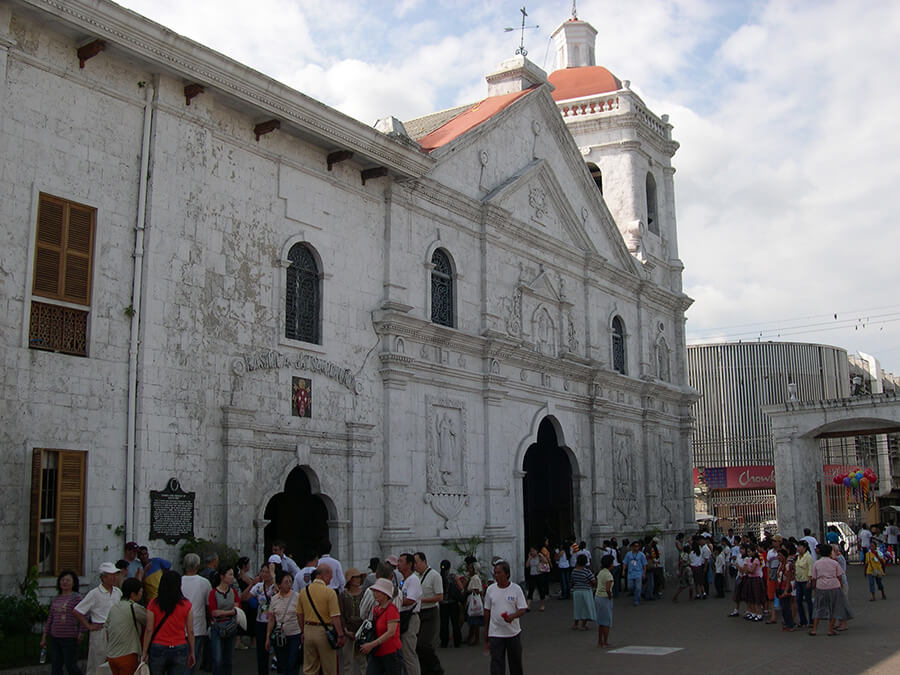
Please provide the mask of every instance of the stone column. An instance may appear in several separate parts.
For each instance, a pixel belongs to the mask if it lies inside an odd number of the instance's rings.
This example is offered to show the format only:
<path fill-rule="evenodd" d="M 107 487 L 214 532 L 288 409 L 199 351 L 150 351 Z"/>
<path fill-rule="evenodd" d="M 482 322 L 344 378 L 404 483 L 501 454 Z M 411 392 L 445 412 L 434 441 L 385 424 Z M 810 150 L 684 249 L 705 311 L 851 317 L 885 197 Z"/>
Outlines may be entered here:
<path fill-rule="evenodd" d="M 777 518 L 779 531 L 785 534 L 801 535 L 804 527 L 808 527 L 815 531 L 819 529 L 820 516 L 818 486 L 822 479 L 822 459 L 816 439 L 797 436 L 795 429 L 773 429 L 775 445 L 775 465 Z"/>

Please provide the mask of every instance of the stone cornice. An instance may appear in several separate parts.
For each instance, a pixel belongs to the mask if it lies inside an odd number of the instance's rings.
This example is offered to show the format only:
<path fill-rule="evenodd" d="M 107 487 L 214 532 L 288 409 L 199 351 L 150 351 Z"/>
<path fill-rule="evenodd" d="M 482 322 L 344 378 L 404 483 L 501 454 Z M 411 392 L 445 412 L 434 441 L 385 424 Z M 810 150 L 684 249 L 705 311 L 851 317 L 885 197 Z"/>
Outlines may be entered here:
<path fill-rule="evenodd" d="M 40 10 L 67 24 L 104 41 L 112 46 L 168 72 L 213 89 L 255 107 L 261 114 L 274 116 L 282 120 L 283 126 L 290 126 L 302 133 L 316 137 L 326 144 L 351 150 L 400 174 L 412 177 L 424 176 L 434 164 L 433 159 L 419 150 L 410 147 L 283 84 L 195 42 L 180 36 L 137 14 L 105 0 L 13 0 L 18 4 Z"/>

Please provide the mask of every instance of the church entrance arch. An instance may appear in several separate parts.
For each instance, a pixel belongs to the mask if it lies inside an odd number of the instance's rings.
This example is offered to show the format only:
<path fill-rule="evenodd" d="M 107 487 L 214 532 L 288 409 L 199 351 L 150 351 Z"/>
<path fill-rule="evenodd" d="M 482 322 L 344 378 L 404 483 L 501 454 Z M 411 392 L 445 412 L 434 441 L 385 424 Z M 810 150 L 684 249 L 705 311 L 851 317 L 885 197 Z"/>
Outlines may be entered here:
<path fill-rule="evenodd" d="M 547 536 L 552 541 L 559 542 L 575 533 L 574 520 L 573 465 L 566 449 L 560 445 L 554 424 L 549 417 L 545 417 L 538 426 L 537 441 L 529 446 L 523 459 L 523 492 L 525 548 L 539 544 Z"/>
<path fill-rule="evenodd" d="M 283 491 L 273 496 L 266 505 L 264 517 L 269 522 L 264 529 L 265 551 L 270 551 L 273 542 L 278 540 L 285 541 L 286 550 L 294 559 L 301 566 L 316 553 L 321 542 L 329 537 L 329 524 L 330 516 L 328 506 L 324 498 L 315 490 L 313 480 L 303 467 L 297 466 L 290 472 L 285 482 Z"/>

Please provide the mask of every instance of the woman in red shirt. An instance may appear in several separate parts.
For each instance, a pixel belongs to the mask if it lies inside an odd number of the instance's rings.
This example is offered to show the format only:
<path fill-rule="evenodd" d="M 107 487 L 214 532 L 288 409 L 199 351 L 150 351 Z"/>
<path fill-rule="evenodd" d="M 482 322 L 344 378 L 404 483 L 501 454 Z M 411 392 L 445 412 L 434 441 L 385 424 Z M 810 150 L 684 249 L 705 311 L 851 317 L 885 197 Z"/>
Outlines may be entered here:
<path fill-rule="evenodd" d="M 396 606 L 391 601 L 393 590 L 393 584 L 388 579 L 378 579 L 371 587 L 377 605 L 373 610 L 373 617 L 377 638 L 358 647 L 363 654 L 369 654 L 369 661 L 366 675 L 401 675 L 403 663 L 401 653 L 401 641 L 399 633 L 399 612 Z"/>
<path fill-rule="evenodd" d="M 194 658 L 193 613 L 190 602 L 181 594 L 181 575 L 172 569 L 162 573 L 157 597 L 151 600 L 147 608 L 147 626 L 144 634 L 143 651 L 143 660 L 147 661 L 151 675 L 182 675 L 186 668 L 194 668 Z"/>

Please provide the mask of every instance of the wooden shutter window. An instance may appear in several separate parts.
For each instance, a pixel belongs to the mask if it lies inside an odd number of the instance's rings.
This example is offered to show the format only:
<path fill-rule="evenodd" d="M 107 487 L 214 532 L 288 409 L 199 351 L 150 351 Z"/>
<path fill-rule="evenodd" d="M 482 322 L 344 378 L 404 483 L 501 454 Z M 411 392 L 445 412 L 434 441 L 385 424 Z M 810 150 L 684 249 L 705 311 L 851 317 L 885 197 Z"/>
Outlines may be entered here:
<path fill-rule="evenodd" d="M 95 219 L 95 210 L 41 193 L 39 200 L 33 291 L 35 295 L 63 300 L 85 305 L 90 304 L 91 274 L 91 260 Z"/>
<path fill-rule="evenodd" d="M 28 554 L 28 562 L 29 568 L 38 564 L 39 552 L 40 520 L 42 470 L 42 449 L 34 449 L 32 452 L 31 475 L 30 508 Z"/>
<path fill-rule="evenodd" d="M 54 569 L 58 572 L 63 569 L 71 569 L 82 575 L 84 528 L 84 500 L 86 453 L 60 451 L 58 461 L 59 475 L 56 520 Z"/>

